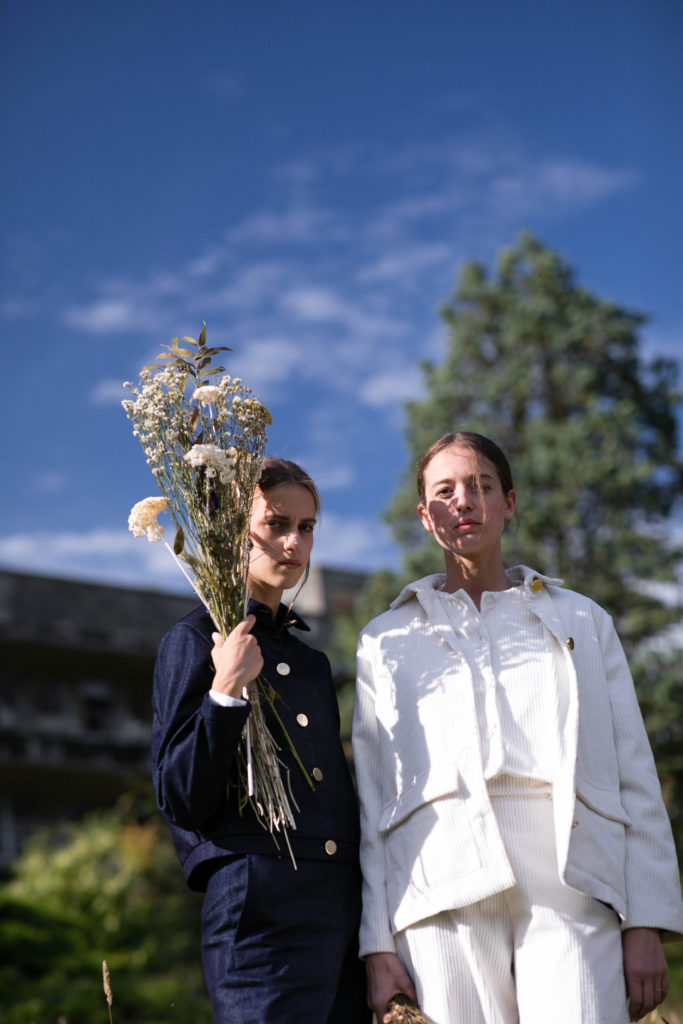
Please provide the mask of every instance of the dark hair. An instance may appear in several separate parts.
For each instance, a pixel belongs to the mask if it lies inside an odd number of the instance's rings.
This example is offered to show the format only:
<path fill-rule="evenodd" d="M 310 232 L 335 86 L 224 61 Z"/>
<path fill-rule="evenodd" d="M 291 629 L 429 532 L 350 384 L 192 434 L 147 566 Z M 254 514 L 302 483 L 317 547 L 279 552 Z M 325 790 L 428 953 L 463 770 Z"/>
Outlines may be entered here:
<path fill-rule="evenodd" d="M 297 484 L 306 488 L 312 496 L 314 501 L 316 512 L 320 513 L 320 500 L 317 487 L 307 472 L 297 464 L 291 461 L 269 456 L 262 459 L 262 470 L 257 486 L 263 494 L 280 484 Z"/>
<path fill-rule="evenodd" d="M 480 434 L 466 431 L 460 431 L 445 434 L 436 441 L 424 452 L 417 465 L 417 487 L 420 503 L 424 504 L 426 499 L 424 478 L 427 467 L 433 458 L 444 449 L 454 446 L 469 449 L 487 458 L 494 466 L 504 494 L 514 489 L 512 474 L 508 460 L 504 453 L 495 442 Z"/>

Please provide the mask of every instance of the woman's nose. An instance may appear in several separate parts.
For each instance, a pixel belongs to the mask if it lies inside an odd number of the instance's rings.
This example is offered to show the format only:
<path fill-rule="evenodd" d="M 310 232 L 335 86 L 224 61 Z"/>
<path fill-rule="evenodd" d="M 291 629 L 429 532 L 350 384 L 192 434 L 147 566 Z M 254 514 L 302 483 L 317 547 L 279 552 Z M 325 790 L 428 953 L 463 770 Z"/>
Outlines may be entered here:
<path fill-rule="evenodd" d="M 464 487 L 454 489 L 452 500 L 457 510 L 467 509 L 472 507 L 472 497 L 468 488 Z"/>
<path fill-rule="evenodd" d="M 295 551 L 298 545 L 299 536 L 297 531 L 292 531 L 287 533 L 284 539 L 284 546 L 285 550 L 290 551 Z"/>

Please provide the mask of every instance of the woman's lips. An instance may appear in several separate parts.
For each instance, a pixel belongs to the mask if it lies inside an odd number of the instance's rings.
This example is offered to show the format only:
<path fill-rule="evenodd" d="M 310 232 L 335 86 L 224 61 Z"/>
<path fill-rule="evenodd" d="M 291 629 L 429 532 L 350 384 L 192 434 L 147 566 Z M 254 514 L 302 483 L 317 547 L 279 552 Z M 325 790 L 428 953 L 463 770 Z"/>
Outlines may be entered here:
<path fill-rule="evenodd" d="M 470 529 L 479 526 L 480 524 L 479 522 L 471 519 L 464 519 L 455 524 L 455 529 L 461 530 L 466 529 Z"/>

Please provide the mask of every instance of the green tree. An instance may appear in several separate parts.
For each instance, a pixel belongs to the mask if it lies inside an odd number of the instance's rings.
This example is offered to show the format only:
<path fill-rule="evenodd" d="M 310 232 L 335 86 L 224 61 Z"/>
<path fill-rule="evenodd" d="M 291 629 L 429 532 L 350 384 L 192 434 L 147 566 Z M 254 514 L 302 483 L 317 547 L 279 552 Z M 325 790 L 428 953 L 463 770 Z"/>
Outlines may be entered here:
<path fill-rule="evenodd" d="M 426 396 L 407 405 L 407 437 L 412 463 L 385 516 L 405 554 L 403 569 L 395 584 L 443 569 L 442 553 L 417 520 L 413 463 L 442 433 L 463 428 L 493 437 L 509 455 L 518 494 L 518 512 L 504 539 L 507 564 L 520 562 L 564 579 L 567 586 L 590 595 L 612 614 L 632 664 L 669 805 L 680 838 L 683 833 L 683 650 L 660 640 L 668 628 L 681 619 L 681 603 L 665 596 L 667 585 L 673 595 L 683 551 L 672 542 L 671 519 L 682 492 L 683 466 L 677 447 L 677 366 L 672 360 L 643 360 L 639 335 L 645 317 L 601 300 L 579 285 L 563 258 L 527 234 L 521 236 L 516 247 L 502 251 L 493 277 L 479 263 L 465 263 L 455 292 L 442 311 L 447 333 L 444 360 L 422 365 Z M 349 636 L 362 619 L 382 609 L 388 589 L 386 576 L 362 597 L 363 613 L 340 627 L 336 642 L 349 653 Z"/>
<path fill-rule="evenodd" d="M 102 977 L 102 961 L 107 959 L 114 998 L 112 1019 L 127 1024 L 209 1023 L 212 1018 L 201 971 L 199 926 L 200 900 L 186 888 L 165 824 L 156 812 L 140 813 L 128 799 L 113 811 L 96 813 L 83 822 L 44 832 L 30 841 L 15 866 L 13 878 L 0 889 L 0 999 L 4 1024 L 84 1024 L 108 1020 Z"/>

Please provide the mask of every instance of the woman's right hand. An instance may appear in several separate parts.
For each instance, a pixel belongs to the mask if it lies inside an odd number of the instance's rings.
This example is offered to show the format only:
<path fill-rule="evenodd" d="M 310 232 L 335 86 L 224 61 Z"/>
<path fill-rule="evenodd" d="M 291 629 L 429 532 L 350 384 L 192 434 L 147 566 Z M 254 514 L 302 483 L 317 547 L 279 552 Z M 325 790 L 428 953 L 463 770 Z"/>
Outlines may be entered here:
<path fill-rule="evenodd" d="M 369 954 L 365 959 L 367 979 L 368 1003 L 375 1014 L 378 1022 L 382 1022 L 386 1012 L 387 1004 L 394 995 L 401 993 L 406 995 L 416 1003 L 417 996 L 413 983 L 398 957 L 394 953 L 384 952 L 380 953 Z"/>
<path fill-rule="evenodd" d="M 257 641 L 251 632 L 256 620 L 255 615 L 248 615 L 224 638 L 218 633 L 211 634 L 213 641 L 212 658 L 215 669 L 215 674 L 211 689 L 233 697 L 241 698 L 243 689 L 246 685 L 258 676 L 263 666 L 263 658 Z"/>

